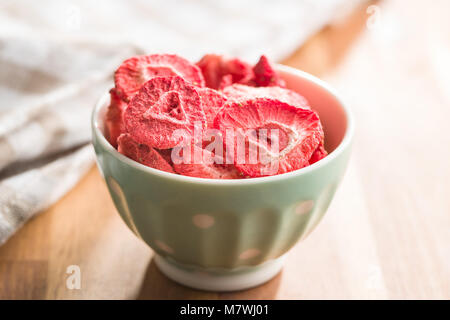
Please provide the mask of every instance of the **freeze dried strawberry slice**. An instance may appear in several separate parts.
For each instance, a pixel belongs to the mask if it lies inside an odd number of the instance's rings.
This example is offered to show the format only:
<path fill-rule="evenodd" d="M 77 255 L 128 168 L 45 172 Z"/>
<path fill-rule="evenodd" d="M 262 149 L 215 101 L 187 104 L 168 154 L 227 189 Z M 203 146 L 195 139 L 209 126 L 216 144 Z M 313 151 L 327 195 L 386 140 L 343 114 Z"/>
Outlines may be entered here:
<path fill-rule="evenodd" d="M 309 164 L 312 164 L 326 157 L 328 154 L 324 147 L 323 142 L 320 143 L 320 144 L 314 152 L 309 160 Z"/>
<path fill-rule="evenodd" d="M 208 88 L 196 88 L 200 96 L 203 109 L 206 117 L 207 123 L 208 128 L 212 128 L 215 117 L 221 108 L 223 107 L 227 100 L 225 96 L 219 92 L 215 90 Z"/>
<path fill-rule="evenodd" d="M 118 150 L 119 152 L 135 161 L 147 166 L 160 170 L 172 173 L 174 173 L 172 166 L 154 149 L 146 145 L 136 143 L 130 135 L 125 133 L 119 136 L 117 140 L 118 144 Z"/>
<path fill-rule="evenodd" d="M 227 87 L 232 85 L 233 83 L 233 78 L 231 74 L 226 74 L 228 75 L 224 75 L 220 81 L 218 90 L 223 90 Z"/>
<path fill-rule="evenodd" d="M 110 104 L 107 110 L 106 114 L 105 129 L 106 133 L 105 136 L 112 146 L 117 147 L 117 138 L 125 131 L 125 127 L 123 121 L 123 115 L 127 105 L 117 94 L 115 90 L 111 88 L 110 93 Z"/>
<path fill-rule="evenodd" d="M 233 143 L 235 167 L 246 176 L 257 177 L 285 173 L 307 166 L 313 153 L 323 139 L 323 133 L 319 118 L 314 111 L 295 107 L 277 100 L 264 98 L 226 104 L 216 117 L 214 126 L 220 130 L 224 136 L 224 144 Z M 228 130 L 232 130 L 234 134 L 230 137 Z"/>
<path fill-rule="evenodd" d="M 275 70 L 270 62 L 266 56 L 262 55 L 259 60 L 257 64 L 253 67 L 254 79 L 256 86 L 264 86 L 262 87 L 270 86 L 274 86 L 285 87 L 286 85 L 283 79 L 281 79 L 279 75 Z"/>
<path fill-rule="evenodd" d="M 221 85 L 223 86 L 229 83 L 248 83 L 253 77 L 253 71 L 251 65 L 237 58 L 229 58 L 221 55 L 207 54 L 197 63 L 201 70 L 205 80 L 206 86 L 217 90 Z"/>
<path fill-rule="evenodd" d="M 194 145 L 187 148 L 191 151 L 189 155 L 184 154 L 182 149 L 179 150 L 179 161 L 174 161 L 173 167 L 177 173 L 183 175 L 202 178 L 219 179 L 233 179 L 242 178 L 242 174 L 232 166 L 230 165 L 223 164 L 224 160 L 221 160 L 211 152 Z"/>
<path fill-rule="evenodd" d="M 222 71 L 222 56 L 218 55 L 211 54 L 207 54 L 201 58 L 202 59 L 195 64 L 200 68 L 202 73 L 205 80 L 205 85 L 210 88 L 217 89 L 223 76 Z"/>
<path fill-rule="evenodd" d="M 155 149 L 168 163 L 172 165 L 173 163 L 171 157 L 171 155 L 172 149 Z"/>
<path fill-rule="evenodd" d="M 232 77 L 232 83 L 247 83 L 253 76 L 253 71 L 251 65 L 244 61 L 237 58 L 229 58 L 223 60 L 224 74 L 230 74 Z"/>
<path fill-rule="evenodd" d="M 291 90 L 279 87 L 253 87 L 245 85 L 239 84 L 234 84 L 227 87 L 223 90 L 223 94 L 230 99 L 235 100 L 239 102 L 256 98 L 270 98 L 278 100 L 294 106 L 300 108 L 311 109 L 307 101 L 304 97 L 297 93 Z"/>
<path fill-rule="evenodd" d="M 195 87 L 188 83 L 180 77 L 156 77 L 145 83 L 139 92 L 131 101 L 128 106 L 124 115 L 124 120 L 127 132 L 131 134 L 132 138 L 137 142 L 159 149 L 168 149 L 172 148 L 182 141 L 189 141 L 194 138 L 194 128 L 196 127 L 200 130 L 206 129 L 206 118 L 203 110 L 201 107 L 201 99 Z"/>
<path fill-rule="evenodd" d="M 142 85 L 153 77 L 162 76 L 179 76 L 194 85 L 204 87 L 204 79 L 199 67 L 185 59 L 176 55 L 164 54 L 151 54 L 153 55 L 138 56 L 125 60 L 115 73 L 115 83 L 118 94 L 127 102 L 138 92 Z"/>

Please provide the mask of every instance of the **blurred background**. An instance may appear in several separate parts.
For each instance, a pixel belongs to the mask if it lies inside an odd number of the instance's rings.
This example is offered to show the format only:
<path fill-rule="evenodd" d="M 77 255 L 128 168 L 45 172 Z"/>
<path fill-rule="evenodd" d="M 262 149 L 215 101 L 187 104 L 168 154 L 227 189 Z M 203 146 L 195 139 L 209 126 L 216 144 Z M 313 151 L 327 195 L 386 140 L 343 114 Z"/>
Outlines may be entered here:
<path fill-rule="evenodd" d="M 424 1 L 379 0 L 287 0 L 279 1 L 257 0 L 79 1 L 52 1 L 0 0 L 0 299 L 140 298 L 144 299 L 199 298 L 223 299 L 388 298 L 450 298 L 450 167 L 450 136 L 447 131 L 450 108 L 450 2 L 446 0 Z M 177 53 L 196 62 L 204 53 L 218 53 L 239 56 L 253 64 L 262 53 L 277 62 L 307 71 L 331 83 L 341 94 L 354 112 L 357 128 L 352 159 L 348 171 L 326 216 L 315 232 L 290 252 L 283 272 L 265 285 L 245 292 L 222 294 L 202 292 L 181 287 L 162 276 L 154 265 L 152 251 L 132 235 L 117 215 L 94 162 L 90 141 L 89 116 L 95 102 L 106 89 L 112 86 L 112 74 L 122 60 L 132 55 L 145 53 Z M 71 290 L 65 285 L 70 265 L 79 266 L 82 273 L 82 289 Z"/>

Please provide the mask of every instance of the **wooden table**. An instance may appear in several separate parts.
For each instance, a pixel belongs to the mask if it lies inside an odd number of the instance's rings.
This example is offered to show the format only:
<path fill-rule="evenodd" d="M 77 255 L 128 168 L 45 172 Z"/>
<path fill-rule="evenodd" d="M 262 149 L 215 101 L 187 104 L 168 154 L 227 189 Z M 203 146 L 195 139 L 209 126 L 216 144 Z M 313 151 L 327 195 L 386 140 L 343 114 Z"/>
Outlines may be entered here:
<path fill-rule="evenodd" d="M 386 1 L 379 3 L 380 11 L 369 16 L 363 6 L 348 18 L 323 30 L 285 61 L 289 65 L 303 69 L 324 78 L 340 90 L 354 110 L 357 126 L 353 156 L 348 171 L 324 220 L 310 236 L 291 250 L 282 273 L 264 285 L 247 291 L 221 294 L 192 290 L 178 285 L 164 277 L 155 266 L 152 251 L 126 228 L 117 214 L 97 169 L 93 167 L 76 187 L 54 206 L 28 223 L 0 249 L 0 299 L 33 298 L 64 299 L 82 298 L 143 299 L 241 299 L 384 298 L 450 298 L 450 136 L 447 130 L 450 116 L 449 67 L 449 25 L 444 14 L 450 12 L 449 2 L 433 1 L 434 7 L 422 1 Z M 70 290 L 66 288 L 67 268 L 71 265 L 79 265 L 81 272 L 81 289 Z"/>

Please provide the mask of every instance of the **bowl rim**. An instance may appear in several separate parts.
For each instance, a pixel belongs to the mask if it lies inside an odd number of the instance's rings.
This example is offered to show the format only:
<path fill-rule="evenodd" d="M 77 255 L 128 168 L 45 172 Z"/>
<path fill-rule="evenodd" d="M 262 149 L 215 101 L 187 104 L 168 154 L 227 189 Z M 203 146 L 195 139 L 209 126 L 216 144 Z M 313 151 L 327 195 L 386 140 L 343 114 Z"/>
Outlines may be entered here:
<path fill-rule="evenodd" d="M 91 126 L 99 144 L 108 152 L 122 162 L 146 173 L 170 180 L 194 184 L 211 185 L 243 185 L 260 184 L 279 181 L 304 175 L 317 170 L 331 162 L 344 152 L 350 146 L 354 132 L 354 122 L 352 112 L 334 88 L 324 81 L 304 71 L 284 65 L 279 64 L 275 64 L 276 69 L 284 73 L 289 73 L 318 85 L 325 90 L 335 98 L 343 109 L 347 123 L 347 127 L 343 139 L 335 149 L 324 158 L 313 164 L 297 170 L 272 176 L 240 179 L 217 179 L 193 177 L 171 173 L 152 168 L 139 163 L 119 153 L 107 140 L 99 127 L 99 113 L 108 98 L 108 92 L 105 93 L 98 101 L 93 110 L 91 117 Z"/>

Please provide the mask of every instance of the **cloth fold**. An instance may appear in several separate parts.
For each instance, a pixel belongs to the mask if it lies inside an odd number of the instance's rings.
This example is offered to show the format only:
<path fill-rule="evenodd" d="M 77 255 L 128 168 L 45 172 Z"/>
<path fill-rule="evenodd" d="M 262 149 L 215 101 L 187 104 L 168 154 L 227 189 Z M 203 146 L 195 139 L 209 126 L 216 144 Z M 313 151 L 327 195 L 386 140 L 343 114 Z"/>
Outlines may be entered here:
<path fill-rule="evenodd" d="M 37 168 L 31 169 L 5 179 L 0 182 L 0 245 L 4 242 L 31 217 L 38 212 L 47 208 L 61 197 L 74 186 L 91 165 L 94 158 L 92 147 L 91 145 L 86 145 L 68 154 L 53 160 Z"/>
<path fill-rule="evenodd" d="M 112 85 L 112 71 L 124 59 L 131 55 L 138 54 L 139 50 L 131 46 L 109 46 L 80 42 L 76 43 L 44 42 L 38 40 L 5 38 L 0 40 L 0 226 L 0 244 L 6 241 L 26 220 L 54 203 L 72 187 L 93 163 L 94 157 L 92 148 L 89 144 L 90 138 L 90 114 L 95 101 Z"/>

